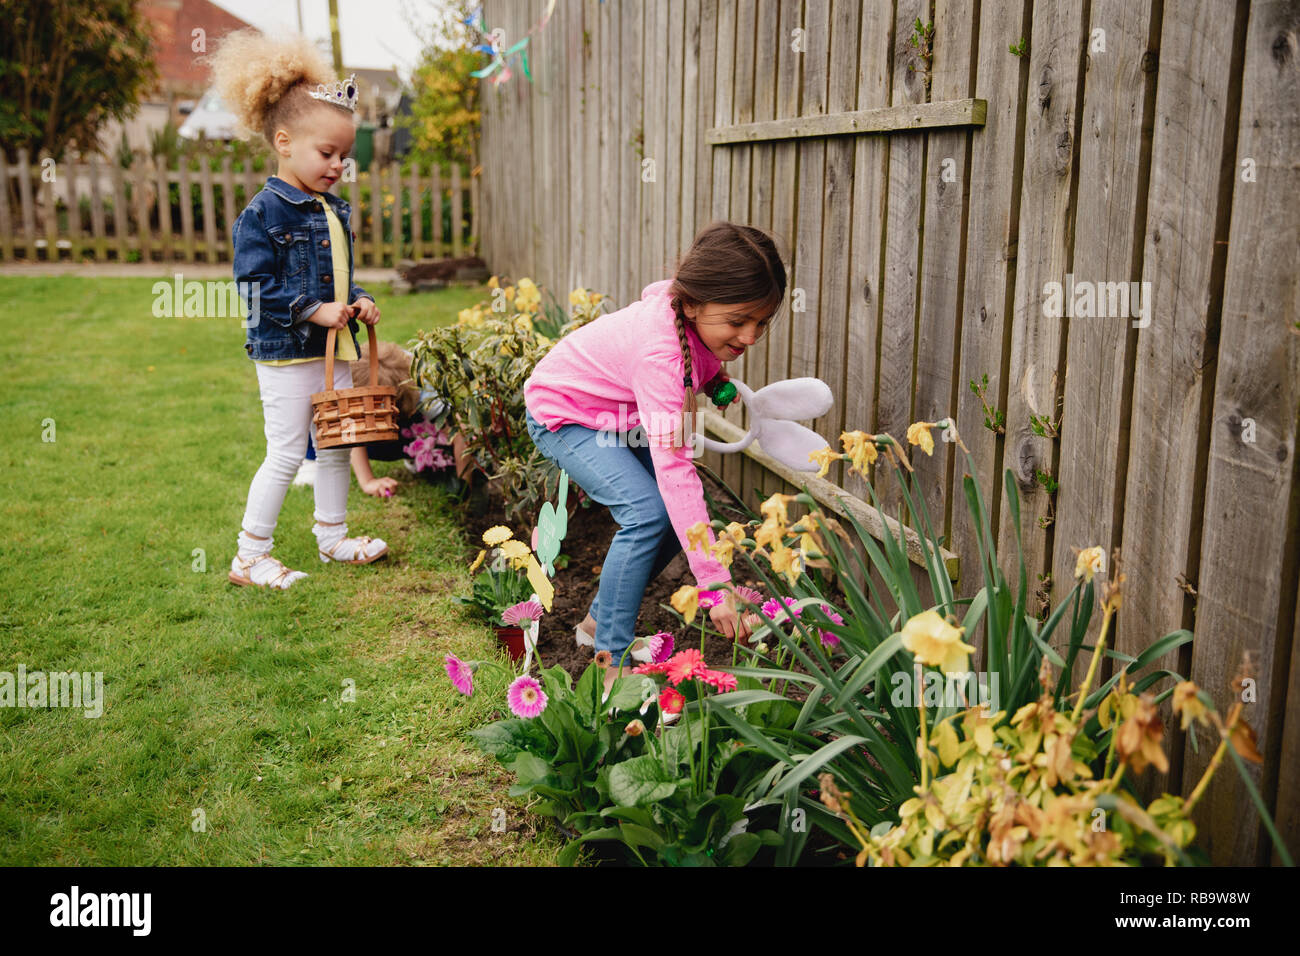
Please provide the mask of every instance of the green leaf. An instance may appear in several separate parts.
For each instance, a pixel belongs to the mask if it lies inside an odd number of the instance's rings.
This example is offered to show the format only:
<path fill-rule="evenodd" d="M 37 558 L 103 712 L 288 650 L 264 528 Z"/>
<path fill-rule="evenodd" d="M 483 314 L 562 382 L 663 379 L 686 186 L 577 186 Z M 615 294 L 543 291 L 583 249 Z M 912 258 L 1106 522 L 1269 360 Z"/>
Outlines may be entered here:
<path fill-rule="evenodd" d="M 616 804 L 624 806 L 639 806 L 666 799 L 677 789 L 677 779 L 670 774 L 654 756 L 644 755 L 617 764 L 609 771 L 608 782 L 610 797 Z"/>

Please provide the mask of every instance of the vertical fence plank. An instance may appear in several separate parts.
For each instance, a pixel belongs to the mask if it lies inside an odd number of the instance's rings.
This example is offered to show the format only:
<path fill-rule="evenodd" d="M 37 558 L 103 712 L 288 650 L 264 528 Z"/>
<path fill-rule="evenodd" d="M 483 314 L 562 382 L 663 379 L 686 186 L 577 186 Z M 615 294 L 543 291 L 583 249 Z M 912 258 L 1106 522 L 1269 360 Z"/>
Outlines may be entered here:
<path fill-rule="evenodd" d="M 1055 474 L 1053 441 L 1033 434 L 1030 416 L 1056 414 L 1059 395 L 1059 361 L 1065 330 L 1063 320 L 1044 316 L 1044 283 L 1065 283 L 1069 265 L 1078 96 L 1084 27 L 1080 9 L 1062 5 L 1037 8 L 1030 43 L 1029 90 L 1026 121 L 1014 321 L 1012 336 L 1004 464 L 1014 472 L 1020 494 L 1024 554 L 1031 588 L 1050 570 L 1048 528 L 1052 511 L 1051 497 L 1035 477 L 1037 472 Z M 1014 581 L 1017 549 L 1016 534 L 1008 509 L 1002 510 L 998 544 L 1000 559 Z"/>
<path fill-rule="evenodd" d="M 452 239 L 452 257 L 461 257 L 463 250 L 463 192 L 461 172 L 461 166 L 459 162 L 453 162 L 451 170 L 451 186 L 452 192 L 451 213 L 453 234 Z"/>
<path fill-rule="evenodd" d="M 876 418 L 874 396 L 878 364 L 877 342 L 883 317 L 883 272 L 889 139 L 883 136 L 860 136 L 854 142 L 854 168 L 850 232 L 852 260 L 848 275 L 850 311 L 845 345 L 848 361 L 845 378 L 844 417 L 846 430 L 873 431 Z M 858 42 L 860 53 L 856 109 L 871 109 L 889 106 L 892 96 L 893 70 L 893 14 L 887 5 L 867 4 L 863 9 Z M 843 487 L 861 497 L 867 498 L 866 481 L 843 470 Z M 826 435 L 835 450 L 842 450 L 838 435 Z"/>
<path fill-rule="evenodd" d="M 816 375 L 822 276 L 821 256 L 823 217 L 825 138 L 812 138 L 797 141 L 798 167 L 793 286 L 802 297 L 805 310 L 797 316 L 799 328 L 792 333 L 788 376 Z M 829 0 L 808 0 L 803 11 L 802 99 L 799 116 L 821 115 L 826 112 L 830 31 Z"/>
<path fill-rule="evenodd" d="M 659 277 L 673 277 L 677 258 L 683 251 L 679 244 L 681 198 L 693 178 L 683 165 L 684 147 L 683 89 L 686 56 L 685 29 L 686 0 L 669 0 L 666 40 L 669 48 L 668 90 L 665 97 L 666 129 L 663 166 L 660 179 L 660 198 L 663 214 Z"/>
<path fill-rule="evenodd" d="M 1191 676 L 1226 712 L 1231 696 L 1228 685 L 1250 651 L 1253 655 L 1248 674 L 1257 682 L 1257 703 L 1247 703 L 1244 715 L 1258 735 L 1267 762 L 1250 770 L 1266 801 L 1272 802 L 1285 701 L 1288 650 L 1285 643 L 1296 609 L 1297 527 L 1296 418 L 1300 403 L 1300 335 L 1295 334 L 1296 290 L 1294 257 L 1278 256 L 1277 249 L 1295 250 L 1300 237 L 1293 205 L 1278 198 L 1300 196 L 1300 170 L 1294 162 L 1300 147 L 1300 64 L 1295 56 L 1278 57 L 1276 42 L 1295 28 L 1293 3 L 1257 2 L 1251 5 L 1246 41 L 1236 168 L 1247 158 L 1254 160 L 1256 181 L 1234 184 L 1220 339 L 1213 406 L 1196 615 L 1196 632 L 1213 638 L 1196 643 Z M 1246 865 L 1268 858 L 1245 791 L 1237 775 L 1222 772 L 1196 809 L 1197 830 L 1215 863 Z M 1209 761 L 1210 746 L 1186 754 L 1186 782 L 1197 781 Z"/>
<path fill-rule="evenodd" d="M 90 184 L 92 231 L 95 250 L 94 259 L 101 262 L 107 260 L 107 246 L 105 225 L 104 192 L 102 188 L 101 179 L 105 167 L 97 155 L 91 157 L 90 170 Z"/>
<path fill-rule="evenodd" d="M 222 233 L 220 239 L 220 248 L 228 260 L 233 262 L 233 245 L 231 231 L 235 217 L 235 185 L 230 156 L 223 155 L 221 163 L 221 176 L 222 206 L 224 219 Z M 167 224 L 163 235 L 170 236 L 170 214 L 168 202 Z"/>
<path fill-rule="evenodd" d="M 173 262 L 173 232 L 170 199 L 170 173 L 167 160 L 159 158 L 155 172 L 155 179 L 158 198 L 158 239 L 160 246 L 162 262 Z M 234 217 L 228 214 L 227 234 L 223 241 L 223 246 L 230 246 L 229 229 Z M 224 161 L 228 170 L 229 158 L 225 156 Z M 233 260 L 233 250 L 231 250 L 229 259 Z M 227 186 L 227 193 L 231 191 Z M 233 204 L 233 198 L 229 201 Z"/>
<path fill-rule="evenodd" d="M 700 225 L 696 213 L 697 208 L 696 193 L 698 183 L 697 166 L 701 140 L 704 133 L 699 111 L 699 89 L 703 71 L 709 67 L 701 61 L 701 0 L 686 0 L 684 15 L 684 62 L 683 69 L 680 166 L 679 181 L 681 185 L 676 248 L 674 253 L 679 257 L 685 255 Z"/>
<path fill-rule="evenodd" d="M 138 158 L 129 171 L 129 178 L 133 187 L 136 213 L 136 227 L 137 245 L 142 263 L 152 262 L 151 228 L 148 201 L 151 168 L 147 159 Z"/>
<path fill-rule="evenodd" d="M 208 157 L 200 157 L 200 184 L 202 208 L 204 243 L 204 258 L 209 263 L 217 262 L 216 209 L 214 199 L 211 166 Z"/>
<path fill-rule="evenodd" d="M 443 196 L 440 164 L 435 161 L 431 166 L 431 178 L 430 193 L 432 228 L 432 257 L 437 258 L 443 257 L 447 248 L 444 239 L 443 231 L 442 200 Z"/>
<path fill-rule="evenodd" d="M 115 161 L 111 164 L 113 183 L 113 205 L 114 235 L 118 263 L 127 261 L 128 240 L 127 205 L 124 181 L 124 171 L 119 162 Z"/>
<path fill-rule="evenodd" d="M 31 171 L 27 147 L 21 147 L 18 151 L 18 185 L 27 261 L 35 261 L 37 257 L 35 216 L 35 205 L 32 192 Z M 115 168 L 121 168 L 114 164 Z"/>
<path fill-rule="evenodd" d="M 79 262 L 81 258 L 81 241 L 80 208 L 77 187 L 77 179 L 81 168 L 81 164 L 65 161 L 59 165 L 62 166 L 68 217 L 68 238 L 70 257 L 73 262 Z"/>
<path fill-rule="evenodd" d="M 618 245 L 613 234 L 621 229 L 618 217 L 618 132 L 620 73 L 618 51 L 619 42 L 618 21 L 609 3 L 597 4 L 596 57 L 597 93 L 595 119 L 595 149 L 597 164 L 596 186 L 599 190 L 598 221 L 592 227 L 596 229 L 598 265 L 593 288 L 607 295 L 615 293 L 618 270 Z"/>
<path fill-rule="evenodd" d="M 1093 0 L 1090 30 L 1104 30 L 1105 52 L 1090 56 L 1079 143 L 1079 194 L 1072 271 L 1077 281 L 1125 284 L 1098 288 L 1126 288 L 1129 281 L 1141 281 L 1143 249 L 1136 230 L 1144 230 L 1155 88 L 1148 48 L 1153 16 L 1150 0 Z M 1059 482 L 1052 562 L 1053 602 L 1063 601 L 1072 588 L 1076 549 L 1099 545 L 1108 551 L 1119 543 L 1124 503 L 1121 481 L 1128 456 L 1128 415 L 1132 390 L 1130 355 L 1140 334 L 1124 314 L 1073 319 L 1068 340 L 1059 443 Z M 1136 638 L 1143 647 L 1160 635 L 1150 634 Z M 1098 619 L 1088 635 L 1094 639 L 1101 626 Z M 1107 296 L 1106 311 L 1118 305 Z"/>
<path fill-rule="evenodd" d="M 10 208 L 9 193 L 12 171 L 6 149 L 0 149 L 0 261 L 8 262 L 14 258 L 14 244 L 15 236 L 13 215 Z M 92 200 L 92 217 L 97 211 L 102 218 L 102 210 L 97 197 Z"/>
<path fill-rule="evenodd" d="M 877 431 L 887 432 L 903 444 L 907 427 L 911 423 L 916 335 L 918 274 L 920 267 L 920 223 L 923 206 L 925 139 L 923 133 L 890 135 L 883 308 L 878 374 Z M 927 0 L 899 0 L 895 13 L 891 99 L 894 106 L 924 102 L 926 97 L 921 58 L 909 42 L 915 20 L 930 21 Z M 890 467 L 875 468 L 876 489 L 888 513 L 902 517 L 902 489 Z"/>
<path fill-rule="evenodd" d="M 618 9 L 621 31 L 621 54 L 623 67 L 620 71 L 622 108 L 620 116 L 618 154 L 622 158 L 617 175 L 620 190 L 618 298 L 624 306 L 637 299 L 644 285 L 639 274 L 641 247 L 641 231 L 639 227 L 641 185 L 641 159 L 644 155 L 643 138 L 643 124 L 642 47 L 644 4 L 622 4 Z"/>
<path fill-rule="evenodd" d="M 1024 0 L 985 0 L 981 7 L 977 72 L 974 95 L 988 101 L 985 129 L 973 135 L 970 159 L 969 192 L 971 199 L 967 226 L 956 413 L 960 433 L 973 461 L 975 475 L 996 534 L 1002 483 L 1000 468 L 1002 439 L 991 421 L 987 427 L 984 405 L 969 384 L 988 378 L 986 398 L 992 414 L 1005 410 L 1006 368 L 1012 326 L 1023 153 L 1024 85 L 1028 77 L 1028 63 L 1009 52 L 1008 36 L 1016 40 L 1029 36 L 1031 8 Z M 984 585 L 979 562 L 978 531 L 965 503 L 962 483 L 968 466 L 963 457 L 953 473 L 950 548 L 958 554 L 961 578 L 958 588 L 963 597 L 971 597 Z"/>
<path fill-rule="evenodd" d="M 194 232 L 191 173 L 188 160 L 182 156 L 179 171 L 179 190 L 183 253 L 183 261 L 193 263 L 196 257 Z"/>
<path fill-rule="evenodd" d="M 57 196 L 58 179 L 62 174 L 56 163 L 54 181 L 46 182 L 42 178 L 41 191 L 44 195 L 46 256 L 47 261 L 59 261 L 60 255 L 58 244 Z"/>
<path fill-rule="evenodd" d="M 417 262 L 424 258 L 423 215 L 423 195 L 421 187 L 419 164 L 413 161 L 408 176 L 407 187 L 409 212 L 411 224 L 412 258 Z M 481 228 L 481 222 L 477 221 L 479 211 L 476 207 L 476 230 Z M 486 123 L 484 123 L 484 133 L 486 134 Z"/>
<path fill-rule="evenodd" d="M 847 375 L 847 343 L 851 291 L 843 277 L 850 275 L 856 254 L 851 245 L 856 137 L 832 137 L 825 142 L 825 181 L 822 204 L 825 211 L 820 255 L 823 277 L 819 298 L 819 324 L 816 335 L 817 376 L 829 385 L 835 400 L 827 414 L 810 424 L 834 448 L 845 425 L 845 391 Z M 834 0 L 831 11 L 827 112 L 841 112 L 856 109 L 859 80 L 860 31 L 864 5 L 846 0 Z M 827 476 L 836 483 L 843 481 L 843 469 L 837 462 Z"/>
<path fill-rule="evenodd" d="M 913 418 L 919 421 L 938 421 L 955 415 L 957 353 L 960 343 L 962 268 L 966 212 L 969 201 L 967 179 L 971 133 L 962 129 L 930 131 L 926 151 L 920 285 Z M 935 0 L 930 100 L 934 102 L 971 97 L 972 65 L 978 42 L 973 7 L 967 3 Z M 917 454 L 912 457 L 918 483 L 936 535 L 948 534 L 948 514 L 953 497 L 949 477 L 957 447 L 940 439 L 936 431 L 934 455 Z M 1001 32 L 1001 25 L 993 20 L 988 28 Z"/>

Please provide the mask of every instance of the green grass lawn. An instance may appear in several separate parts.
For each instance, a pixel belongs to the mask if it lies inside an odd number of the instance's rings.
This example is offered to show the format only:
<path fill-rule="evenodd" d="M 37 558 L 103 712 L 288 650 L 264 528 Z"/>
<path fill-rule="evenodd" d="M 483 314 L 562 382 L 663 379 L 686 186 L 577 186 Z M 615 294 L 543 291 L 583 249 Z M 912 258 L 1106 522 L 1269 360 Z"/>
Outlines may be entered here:
<path fill-rule="evenodd" d="M 265 451 L 255 369 L 245 356 L 239 319 L 153 318 L 153 279 L 0 278 L 8 315 L 0 406 L 8 432 L 3 447 L 3 607 L 0 611 L 0 670 L 103 672 L 105 707 L 97 720 L 75 710 L 0 707 L 0 864 L 120 865 L 381 864 L 550 864 L 559 840 L 507 796 L 509 776 L 461 736 L 503 706 L 504 679 L 483 671 L 473 700 L 456 695 L 443 673 L 442 656 L 491 657 L 496 642 L 450 600 L 468 587 L 462 534 L 445 496 L 395 463 L 374 466 L 403 482 L 396 497 L 376 500 L 351 487 L 349 529 L 385 538 L 392 552 L 372 566 L 322 565 L 316 557 L 310 488 L 291 488 L 276 531 L 275 554 L 310 576 L 285 593 L 235 587 L 226 581 L 249 483 Z M 455 311 L 485 297 L 481 286 L 397 298 L 377 287 L 380 338 L 406 343 L 417 330 L 454 320 Z M 492 831 L 495 808 L 505 810 L 506 833 Z M 42 440 L 52 418 L 55 441 Z"/>

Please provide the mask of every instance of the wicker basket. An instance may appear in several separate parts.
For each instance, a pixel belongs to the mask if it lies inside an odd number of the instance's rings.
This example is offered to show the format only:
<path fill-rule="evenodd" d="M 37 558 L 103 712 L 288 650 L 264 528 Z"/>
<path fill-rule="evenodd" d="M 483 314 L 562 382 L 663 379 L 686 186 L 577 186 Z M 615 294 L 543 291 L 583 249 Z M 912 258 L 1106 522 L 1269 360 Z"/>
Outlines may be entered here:
<path fill-rule="evenodd" d="M 313 421 L 316 431 L 316 448 L 321 449 L 360 446 L 399 439 L 395 388 L 373 384 L 378 379 L 378 357 L 376 335 L 373 326 L 368 325 L 370 386 L 334 390 L 334 373 L 336 328 L 328 329 L 326 348 L 325 390 L 312 395 Z"/>

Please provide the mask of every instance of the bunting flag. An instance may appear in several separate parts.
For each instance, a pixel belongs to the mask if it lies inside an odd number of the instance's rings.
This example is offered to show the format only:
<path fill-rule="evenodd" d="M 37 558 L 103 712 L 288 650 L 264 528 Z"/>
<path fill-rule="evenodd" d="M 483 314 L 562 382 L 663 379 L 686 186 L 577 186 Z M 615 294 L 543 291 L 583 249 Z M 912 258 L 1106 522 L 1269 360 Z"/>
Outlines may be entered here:
<path fill-rule="evenodd" d="M 548 0 L 542 19 L 531 28 L 523 38 L 503 51 L 499 45 L 504 42 L 504 32 L 499 28 L 489 32 L 484 21 L 481 5 L 476 8 L 469 18 L 461 21 L 468 27 L 485 36 L 491 36 L 491 44 L 478 44 L 472 48 L 493 58 L 485 67 L 472 71 L 470 75 L 478 79 L 491 78 L 493 83 L 498 85 L 509 80 L 513 74 L 507 62 L 510 57 L 518 54 L 521 67 L 527 79 L 532 82 L 527 52 L 527 47 L 531 37 L 540 33 L 546 26 L 554 11 L 556 0 Z"/>

